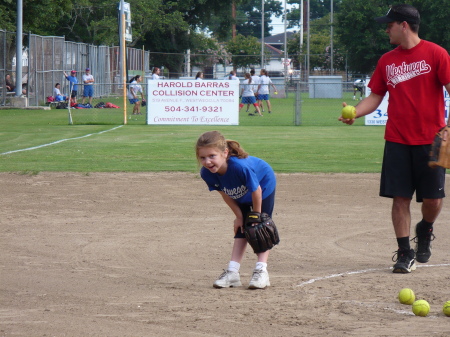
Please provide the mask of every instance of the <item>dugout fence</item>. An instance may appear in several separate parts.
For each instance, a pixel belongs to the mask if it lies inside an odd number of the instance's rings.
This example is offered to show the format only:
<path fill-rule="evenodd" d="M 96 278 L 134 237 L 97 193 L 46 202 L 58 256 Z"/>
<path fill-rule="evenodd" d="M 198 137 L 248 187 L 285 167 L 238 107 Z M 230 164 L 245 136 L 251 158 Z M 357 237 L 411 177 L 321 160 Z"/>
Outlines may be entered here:
<path fill-rule="evenodd" d="M 22 36 L 23 44 L 22 83 L 30 106 L 44 105 L 47 96 L 51 95 L 56 83 L 61 83 L 61 92 L 68 92 L 69 85 L 63 74 L 64 71 L 68 73 L 72 70 L 76 70 L 79 83 L 86 68 L 90 68 L 96 82 L 96 97 L 112 96 L 117 95 L 123 87 L 120 81 L 120 58 L 118 46 L 98 46 L 81 43 L 66 41 L 64 37 L 52 36 L 41 36 L 29 33 Z M 16 33 L 0 30 L 0 74 L 2 81 L 0 88 L 1 102 L 4 106 L 8 94 L 4 85 L 5 74 L 10 74 L 14 83 L 16 82 L 15 76 L 16 68 L 15 60 L 16 46 Z M 129 74 L 143 73 L 148 72 L 150 60 L 149 51 L 127 47 L 126 51 L 127 59 L 127 70 Z"/>

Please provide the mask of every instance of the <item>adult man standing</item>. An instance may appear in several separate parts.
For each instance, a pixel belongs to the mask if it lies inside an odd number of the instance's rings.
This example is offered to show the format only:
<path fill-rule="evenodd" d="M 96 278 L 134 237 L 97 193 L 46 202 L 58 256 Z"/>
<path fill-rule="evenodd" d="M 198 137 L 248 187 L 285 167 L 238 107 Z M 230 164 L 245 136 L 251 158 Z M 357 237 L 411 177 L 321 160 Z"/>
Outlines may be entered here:
<path fill-rule="evenodd" d="M 386 33 L 389 35 L 390 43 L 399 46 L 382 56 L 368 85 L 371 89 L 371 94 L 356 105 L 356 119 L 374 111 L 381 102 L 385 94 L 389 91 L 388 118 L 385 133 L 385 145 L 380 184 L 380 196 L 392 198 L 392 221 L 399 248 L 393 258 L 393 273 L 408 273 L 416 269 L 415 261 L 422 263 L 427 263 L 431 255 L 431 242 L 434 238 L 433 225 L 441 211 L 444 197 L 445 168 L 432 169 L 428 165 L 430 147 L 436 132 L 445 125 L 445 110 L 443 92 L 443 85 L 450 93 L 450 57 L 445 49 L 431 42 L 420 39 L 418 35 L 420 16 L 417 9 L 406 4 L 392 6 L 386 15 L 375 19 L 378 23 L 387 23 Z M 422 220 L 415 226 L 415 249 L 410 248 L 410 235 L 411 217 L 410 204 L 415 191 L 416 201 L 421 203 Z M 353 124 L 354 119 L 338 119 L 347 124 Z"/>
<path fill-rule="evenodd" d="M 82 104 L 86 103 L 85 102 L 86 97 L 90 98 L 89 99 L 89 103 L 92 107 L 92 100 L 94 93 L 94 87 L 93 82 L 94 84 L 94 78 L 92 74 L 90 72 L 90 68 L 86 68 L 85 70 L 85 74 L 83 74 L 82 79 L 82 80 L 84 84 L 83 95 Z"/>
<path fill-rule="evenodd" d="M 77 104 L 78 84 L 78 80 L 76 76 L 76 71 L 74 70 L 72 70 L 69 77 L 65 71 L 64 74 L 64 75 L 69 82 L 69 87 L 71 98 L 70 102 L 72 106 L 73 105 Z"/>

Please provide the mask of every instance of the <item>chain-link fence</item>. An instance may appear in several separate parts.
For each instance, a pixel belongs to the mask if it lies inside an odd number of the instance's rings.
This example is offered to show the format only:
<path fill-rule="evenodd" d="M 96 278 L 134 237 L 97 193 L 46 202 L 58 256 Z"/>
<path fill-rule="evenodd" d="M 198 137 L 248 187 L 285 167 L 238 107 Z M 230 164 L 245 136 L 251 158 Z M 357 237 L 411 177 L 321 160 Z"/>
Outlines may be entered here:
<path fill-rule="evenodd" d="M 23 41 L 24 46 L 22 68 L 23 95 L 27 97 L 29 106 L 43 105 L 47 96 L 51 95 L 56 82 L 61 84 L 61 91 L 68 92 L 68 82 L 64 76 L 64 72 L 77 71 L 78 81 L 81 82 L 81 76 L 88 67 L 95 79 L 97 96 L 117 95 L 121 89 L 120 72 L 119 47 L 99 46 L 65 41 L 64 37 L 42 36 L 31 34 L 23 34 Z M 8 74 L 11 80 L 15 84 L 16 64 L 16 33 L 0 30 L 0 76 L 4 80 Z M 150 56 L 148 51 L 126 47 L 127 61 L 126 69 L 131 76 L 137 73 L 143 74 L 148 73 Z M 6 87 L 3 80 L 0 89 L 1 103 L 5 104 L 8 96 L 13 95 Z"/>
<path fill-rule="evenodd" d="M 64 37 L 42 36 L 31 34 L 24 34 L 23 39 L 24 48 L 22 69 L 24 88 L 30 106 L 46 104 L 46 96 L 51 96 L 56 83 L 60 83 L 62 94 L 70 95 L 69 84 L 64 75 L 72 70 L 77 71 L 79 86 L 78 93 L 81 98 L 83 90 L 81 76 L 88 67 L 95 79 L 94 88 L 94 104 L 103 101 L 110 101 L 118 105 L 123 105 L 123 88 L 120 78 L 120 52 L 117 46 L 99 46 L 65 41 Z M 278 118 L 271 117 L 271 122 L 259 120 L 250 121 L 254 125 L 272 123 L 276 125 L 326 125 L 334 123 L 335 116 L 332 112 L 339 108 L 341 101 L 351 101 L 355 94 L 352 75 L 345 72 L 330 71 L 325 69 L 314 69 L 307 74 L 301 70 L 293 70 L 280 53 L 266 58 L 267 63 L 265 68 L 277 88 L 277 94 L 271 93 L 274 109 L 278 113 L 284 113 Z M 234 69 L 227 60 L 211 51 L 205 54 L 181 53 L 163 53 L 155 51 L 146 51 L 134 48 L 127 48 L 127 79 L 139 74 L 149 78 L 151 68 L 155 66 L 162 68 L 162 79 L 194 79 L 197 72 L 204 72 L 204 79 L 222 80 L 231 70 L 237 70 L 237 75 L 242 82 L 245 73 L 251 70 L 244 68 Z M 15 70 L 16 33 L 0 30 L 0 75 L 4 78 L 9 73 L 14 80 Z M 0 85 L 1 103 L 5 104 L 7 96 L 15 93 L 8 93 L 4 85 Z M 165 61 L 178 64 L 171 69 L 166 69 L 159 63 Z M 257 76 L 259 73 L 258 56 L 253 55 Z M 245 123 L 248 115 L 243 109 L 241 119 Z M 249 55 L 229 55 L 229 57 L 249 57 Z M 146 80 L 141 83 L 145 88 Z"/>

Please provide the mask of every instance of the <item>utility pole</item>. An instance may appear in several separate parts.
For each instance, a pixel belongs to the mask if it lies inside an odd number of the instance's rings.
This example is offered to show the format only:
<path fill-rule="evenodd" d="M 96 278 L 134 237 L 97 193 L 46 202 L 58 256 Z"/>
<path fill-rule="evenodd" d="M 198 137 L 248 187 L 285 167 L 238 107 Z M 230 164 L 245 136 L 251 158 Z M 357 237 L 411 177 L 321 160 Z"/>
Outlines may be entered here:
<path fill-rule="evenodd" d="M 232 3 L 232 20 L 233 18 L 232 27 L 232 39 L 235 40 L 236 36 L 236 5 L 234 0 Z"/>
<path fill-rule="evenodd" d="M 309 82 L 310 66 L 310 0 L 307 0 L 307 42 L 307 79 Z"/>
<path fill-rule="evenodd" d="M 23 4 L 22 0 L 17 0 L 17 12 L 16 35 L 16 81 L 15 96 L 18 97 L 22 94 L 22 46 L 23 14 Z"/>
<path fill-rule="evenodd" d="M 333 0 L 331 0 L 331 4 L 330 23 L 330 46 L 330 63 L 331 75 L 335 74 L 334 73 L 334 56 L 333 37 L 333 29 L 334 21 L 333 16 L 334 12 L 333 7 Z"/>
<path fill-rule="evenodd" d="M 265 19 L 264 10 L 264 4 L 265 0 L 261 0 L 262 4 L 261 9 L 262 7 L 261 14 L 261 69 L 265 68 L 264 67 L 264 49 L 265 45 L 264 40 L 264 17 Z"/>

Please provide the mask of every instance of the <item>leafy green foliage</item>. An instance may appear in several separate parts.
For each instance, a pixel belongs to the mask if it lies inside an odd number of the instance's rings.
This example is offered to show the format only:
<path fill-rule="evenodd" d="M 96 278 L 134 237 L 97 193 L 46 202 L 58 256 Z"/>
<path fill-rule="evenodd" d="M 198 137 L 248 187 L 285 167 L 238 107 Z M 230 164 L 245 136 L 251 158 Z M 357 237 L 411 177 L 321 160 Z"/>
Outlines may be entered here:
<path fill-rule="evenodd" d="M 241 2 L 237 9 L 237 33 L 246 36 L 253 36 L 261 39 L 261 28 L 262 14 L 261 16 L 262 5 L 261 0 L 249 0 Z M 272 15 L 280 17 L 283 13 L 281 2 L 274 0 L 264 1 L 264 36 L 269 36 L 272 29 L 270 25 Z"/>
<path fill-rule="evenodd" d="M 343 0 L 341 6 L 340 12 L 336 15 L 337 19 L 336 32 L 341 43 L 346 46 L 348 53 L 348 63 L 351 70 L 364 74 L 368 74 L 373 71 L 380 56 L 396 47 L 389 44 L 389 39 L 385 33 L 386 25 L 381 25 L 375 22 L 373 18 L 385 15 L 392 1 L 370 0 Z M 429 40 L 438 44 L 449 50 L 450 48 L 450 22 L 448 19 L 448 0 L 416 0 L 408 2 L 417 8 L 421 14 L 421 23 L 419 33 L 420 38 Z"/>
<path fill-rule="evenodd" d="M 327 15 L 310 23 L 310 28 L 311 32 L 310 37 L 310 64 L 311 68 L 331 69 L 331 50 L 330 27 L 330 16 L 328 13 Z M 345 68 L 345 47 L 340 43 L 338 38 L 334 35 L 333 42 L 333 69 L 344 70 Z M 299 39 L 299 33 L 296 33 L 292 39 L 288 41 L 288 52 L 291 58 L 294 58 L 294 66 L 299 66 L 303 60 L 304 54 L 306 54 L 306 47 L 303 46 L 302 54 L 300 54 Z"/>
<path fill-rule="evenodd" d="M 235 69 L 242 68 L 247 68 L 254 64 L 259 64 L 260 60 L 261 43 L 259 43 L 256 37 L 245 37 L 241 35 L 237 35 L 235 39 L 227 43 L 227 51 L 232 54 L 232 64 Z"/>

